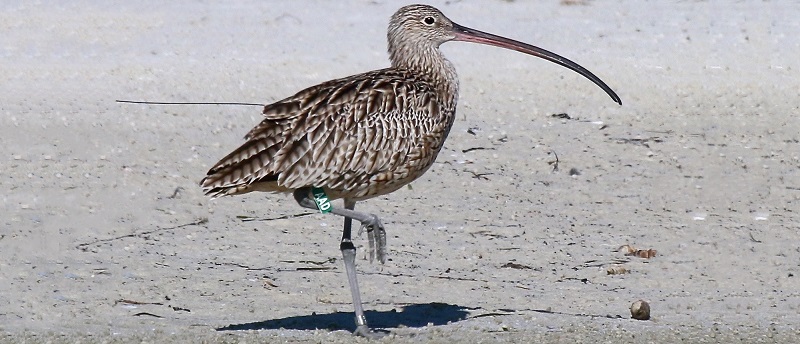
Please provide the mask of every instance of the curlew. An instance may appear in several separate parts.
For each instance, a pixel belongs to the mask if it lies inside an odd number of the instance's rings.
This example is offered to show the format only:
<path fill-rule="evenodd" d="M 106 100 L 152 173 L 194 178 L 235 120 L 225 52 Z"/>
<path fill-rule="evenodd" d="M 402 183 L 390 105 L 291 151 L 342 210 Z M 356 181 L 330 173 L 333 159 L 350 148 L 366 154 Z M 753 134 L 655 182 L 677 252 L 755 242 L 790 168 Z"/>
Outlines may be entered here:
<path fill-rule="evenodd" d="M 214 198 L 257 191 L 291 193 L 300 206 L 345 217 L 340 245 L 354 307 L 356 327 L 355 334 L 371 337 L 380 335 L 370 329 L 365 318 L 356 276 L 355 262 L 356 250 L 351 237 L 352 219 L 358 220 L 367 233 L 370 261 L 376 258 L 383 264 L 386 258 L 386 232 L 378 216 L 353 210 L 356 202 L 393 192 L 419 177 L 431 167 L 453 125 L 458 95 L 458 80 L 453 65 L 440 53 L 439 46 L 447 41 L 461 41 L 485 44 L 514 50 L 550 61 L 570 69 L 587 78 L 604 90 L 613 100 L 621 105 L 621 100 L 610 87 L 588 70 L 559 55 L 531 45 L 458 25 L 449 19 L 437 9 L 426 5 L 411 5 L 400 8 L 390 19 L 387 36 L 391 67 L 330 81 L 305 89 L 290 97 L 266 106 L 263 111 L 264 119 L 245 135 L 245 143 L 223 158 L 210 169 L 200 184 L 206 193 Z M 343 207 L 331 206 L 328 200 L 343 199 Z"/>

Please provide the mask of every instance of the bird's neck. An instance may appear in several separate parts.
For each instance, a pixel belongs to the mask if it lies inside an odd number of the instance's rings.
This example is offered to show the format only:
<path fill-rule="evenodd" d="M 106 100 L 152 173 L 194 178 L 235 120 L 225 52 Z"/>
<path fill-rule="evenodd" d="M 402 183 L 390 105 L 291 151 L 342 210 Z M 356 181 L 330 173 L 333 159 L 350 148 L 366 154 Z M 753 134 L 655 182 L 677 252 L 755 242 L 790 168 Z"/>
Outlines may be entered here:
<path fill-rule="evenodd" d="M 454 67 L 451 62 L 446 59 L 437 47 L 429 47 L 425 48 L 415 47 L 401 47 L 390 51 L 390 58 L 393 68 L 402 69 L 407 70 L 415 74 L 420 75 L 431 81 L 438 90 L 443 94 L 450 95 L 450 99 L 445 100 L 454 108 L 458 95 L 458 78 Z"/>

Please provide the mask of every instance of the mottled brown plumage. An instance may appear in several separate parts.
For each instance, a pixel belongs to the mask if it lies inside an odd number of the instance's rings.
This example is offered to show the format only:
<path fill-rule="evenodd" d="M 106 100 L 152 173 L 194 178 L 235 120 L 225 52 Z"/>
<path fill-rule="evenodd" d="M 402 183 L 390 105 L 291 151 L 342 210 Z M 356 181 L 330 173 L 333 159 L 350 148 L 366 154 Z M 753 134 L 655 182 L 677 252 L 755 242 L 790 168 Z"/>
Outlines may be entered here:
<path fill-rule="evenodd" d="M 376 335 L 368 328 L 361 304 L 355 270 L 355 248 L 351 240 L 351 221 L 356 218 L 367 231 L 371 257 L 376 254 L 380 262 L 385 262 L 386 238 L 384 227 L 377 216 L 354 211 L 355 202 L 392 192 L 420 177 L 434 162 L 454 122 L 458 89 L 457 75 L 452 65 L 438 49 L 442 43 L 454 40 L 486 44 L 515 50 L 539 57 L 574 70 L 599 86 L 621 105 L 619 97 L 604 83 L 592 73 L 568 59 L 534 46 L 461 26 L 451 21 L 435 8 L 424 5 L 410 5 L 400 9 L 391 18 L 387 35 L 391 67 L 326 82 L 264 107 L 264 120 L 246 135 L 244 144 L 222 159 L 210 169 L 201 184 L 206 193 L 214 197 L 246 193 L 251 191 L 292 192 L 299 205 L 308 208 L 316 208 L 309 195 L 312 187 L 323 188 L 330 199 L 344 198 L 344 208 L 333 207 L 332 213 L 346 218 L 340 247 L 343 255 L 356 314 L 357 334 L 368 336 Z"/>
<path fill-rule="evenodd" d="M 438 47 L 444 40 L 434 40 L 419 34 L 424 23 L 409 18 L 435 16 L 442 27 L 435 30 L 449 30 L 446 19 L 439 11 L 427 6 L 417 6 L 392 17 L 388 38 L 392 67 L 330 81 L 306 89 L 288 98 L 266 106 L 263 112 L 265 119 L 245 136 L 247 142 L 213 166 L 201 184 L 207 193 L 215 197 L 258 191 L 285 192 L 308 186 L 322 187 L 332 199 L 345 198 L 358 201 L 392 192 L 416 179 L 430 167 L 438 154 L 454 120 L 458 83 L 454 67 L 439 52 Z"/>
<path fill-rule="evenodd" d="M 331 198 L 346 198 L 357 201 L 391 192 L 410 182 L 429 168 L 438 153 L 453 121 L 455 101 L 453 94 L 440 94 L 429 77 L 403 69 L 384 69 L 324 83 L 302 91 L 291 97 L 267 106 L 264 111 L 265 119 L 245 136 L 247 142 L 212 167 L 202 185 L 210 195 L 219 196 L 256 191 L 289 191 L 308 186 L 323 187 Z"/>

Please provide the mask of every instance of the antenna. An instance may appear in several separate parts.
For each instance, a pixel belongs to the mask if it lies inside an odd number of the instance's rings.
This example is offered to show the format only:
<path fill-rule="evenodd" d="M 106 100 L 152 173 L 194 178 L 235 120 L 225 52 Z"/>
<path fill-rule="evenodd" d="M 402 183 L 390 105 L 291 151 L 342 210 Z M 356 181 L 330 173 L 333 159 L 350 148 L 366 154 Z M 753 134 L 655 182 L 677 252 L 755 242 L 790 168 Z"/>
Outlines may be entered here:
<path fill-rule="evenodd" d="M 158 105 L 224 105 L 247 106 L 265 106 L 265 104 L 254 103 L 236 102 L 167 102 L 145 101 L 123 100 L 116 100 L 117 103 L 139 104 Z"/>

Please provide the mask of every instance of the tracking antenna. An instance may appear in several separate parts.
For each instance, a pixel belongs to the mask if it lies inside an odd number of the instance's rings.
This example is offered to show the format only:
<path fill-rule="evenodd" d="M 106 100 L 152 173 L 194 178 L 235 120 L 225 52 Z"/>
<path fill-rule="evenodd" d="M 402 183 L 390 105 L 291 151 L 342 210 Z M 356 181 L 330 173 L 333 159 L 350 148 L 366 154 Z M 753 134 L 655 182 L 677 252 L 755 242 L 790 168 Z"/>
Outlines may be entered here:
<path fill-rule="evenodd" d="M 156 105 L 223 105 L 246 106 L 265 106 L 266 104 L 253 103 L 239 102 L 170 102 L 148 101 L 122 100 L 116 100 L 117 103 L 139 104 Z"/>

